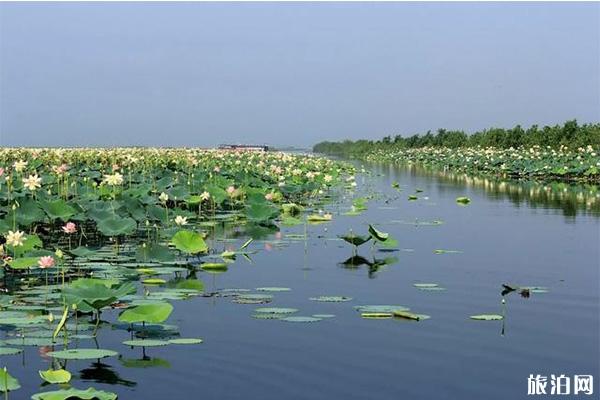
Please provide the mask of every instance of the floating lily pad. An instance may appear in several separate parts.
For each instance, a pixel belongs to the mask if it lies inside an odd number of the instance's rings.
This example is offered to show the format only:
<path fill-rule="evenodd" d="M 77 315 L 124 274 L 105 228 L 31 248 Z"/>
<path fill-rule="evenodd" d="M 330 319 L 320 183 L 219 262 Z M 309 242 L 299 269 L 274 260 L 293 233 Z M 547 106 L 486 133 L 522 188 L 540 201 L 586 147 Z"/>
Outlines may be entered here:
<path fill-rule="evenodd" d="M 474 315 L 470 316 L 470 319 L 477 320 L 483 320 L 487 321 L 498 320 L 502 320 L 504 317 L 502 315 L 494 314 L 482 314 L 478 315 Z"/>
<path fill-rule="evenodd" d="M 291 288 L 283 287 L 259 287 L 261 288 L 256 288 L 257 291 L 274 292 L 282 292 L 291 291 Z"/>
<path fill-rule="evenodd" d="M 70 389 L 37 393 L 30 398 L 33 400 L 63 400 L 72 399 L 93 400 L 91 399 L 100 400 L 116 400 L 118 396 L 114 393 L 89 388 L 85 390 L 70 388 Z"/>
<path fill-rule="evenodd" d="M 457 199 L 456 197 L 456 202 L 462 205 L 465 205 L 470 203 L 471 201 L 471 199 L 467 197 L 458 197 Z"/>
<path fill-rule="evenodd" d="M 115 351 L 103 349 L 85 348 L 81 348 L 77 349 L 72 349 L 50 352 L 46 354 L 50 356 L 56 358 L 69 360 L 70 359 L 78 360 L 93 359 L 97 359 L 115 356 L 119 354 Z"/>
<path fill-rule="evenodd" d="M 388 319 L 393 318 L 394 314 L 393 313 L 377 312 L 365 312 L 361 313 L 361 318 L 372 319 Z"/>
<path fill-rule="evenodd" d="M 151 279 L 146 279 L 142 281 L 143 284 L 150 285 L 160 285 L 166 283 L 166 280 L 158 278 L 149 278 Z"/>
<path fill-rule="evenodd" d="M 418 288 L 431 288 L 438 287 L 439 285 L 435 283 L 416 283 L 412 285 Z"/>
<path fill-rule="evenodd" d="M 418 321 L 425 320 L 430 318 L 430 316 L 423 314 L 416 314 L 411 312 L 405 311 L 394 311 L 393 313 L 394 317 Z"/>
<path fill-rule="evenodd" d="M 122 342 L 124 345 L 136 347 L 156 347 L 168 345 L 171 342 L 160 340 L 129 340 Z"/>
<path fill-rule="evenodd" d="M 364 305 L 360 306 L 356 306 L 355 309 L 362 313 L 392 313 L 395 311 L 409 311 L 410 309 L 406 307 L 397 305 Z"/>
<path fill-rule="evenodd" d="M 25 337 L 23 338 L 14 338 L 5 340 L 5 343 L 9 345 L 26 346 L 52 346 L 54 343 L 52 339 L 48 338 Z M 61 344 L 63 341 L 61 338 Z"/>
<path fill-rule="evenodd" d="M 288 316 L 290 317 L 286 317 L 279 319 L 286 322 L 307 323 L 317 322 L 322 320 L 321 318 L 302 316 Z"/>
<path fill-rule="evenodd" d="M 340 296 L 320 296 L 316 297 L 313 297 L 309 298 L 309 300 L 321 302 L 347 302 L 352 300 L 353 298 L 352 297 Z"/>
<path fill-rule="evenodd" d="M 322 319 L 334 318 L 336 316 L 333 314 L 313 314 L 312 317 Z"/>
<path fill-rule="evenodd" d="M 294 313 L 298 311 L 299 310 L 294 308 L 274 307 L 261 307 L 263 308 L 258 308 L 253 311 L 260 314 L 290 314 Z"/>
<path fill-rule="evenodd" d="M 22 349 L 6 347 L 0 347 L 0 356 L 9 355 L 13 355 L 18 354 L 22 352 Z"/>
<path fill-rule="evenodd" d="M 199 338 L 175 338 L 177 339 L 172 339 L 168 340 L 168 343 L 175 344 L 185 345 L 194 344 L 199 344 L 203 343 L 203 340 Z"/>
<path fill-rule="evenodd" d="M 71 380 L 71 373 L 63 369 L 55 370 L 50 369 L 45 371 L 39 371 L 40 377 L 47 382 L 53 384 L 66 383 Z"/>

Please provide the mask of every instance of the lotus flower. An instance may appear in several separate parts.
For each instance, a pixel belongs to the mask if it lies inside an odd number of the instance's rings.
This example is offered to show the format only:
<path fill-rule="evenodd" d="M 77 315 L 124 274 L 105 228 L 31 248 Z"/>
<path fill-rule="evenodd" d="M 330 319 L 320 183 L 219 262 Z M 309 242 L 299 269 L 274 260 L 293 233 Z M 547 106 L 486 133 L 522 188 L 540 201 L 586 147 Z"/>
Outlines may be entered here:
<path fill-rule="evenodd" d="M 77 230 L 76 224 L 72 222 L 69 222 L 62 227 L 62 229 L 65 233 L 70 234 L 75 233 Z"/>
<path fill-rule="evenodd" d="M 12 245 L 13 247 L 22 246 L 23 246 L 23 241 L 28 239 L 24 237 L 25 233 L 21 231 L 15 231 L 17 232 L 9 231 L 6 237 L 6 241 L 7 245 Z"/>
<path fill-rule="evenodd" d="M 29 177 L 27 178 L 23 178 L 22 180 L 24 187 L 25 187 L 31 191 L 35 191 L 37 188 L 41 187 L 41 183 L 42 179 L 36 174 L 32 174 L 34 175 L 29 175 Z"/>
<path fill-rule="evenodd" d="M 51 256 L 43 256 L 38 260 L 38 264 L 41 269 L 44 269 L 49 268 L 54 266 L 55 262 L 53 257 Z"/>

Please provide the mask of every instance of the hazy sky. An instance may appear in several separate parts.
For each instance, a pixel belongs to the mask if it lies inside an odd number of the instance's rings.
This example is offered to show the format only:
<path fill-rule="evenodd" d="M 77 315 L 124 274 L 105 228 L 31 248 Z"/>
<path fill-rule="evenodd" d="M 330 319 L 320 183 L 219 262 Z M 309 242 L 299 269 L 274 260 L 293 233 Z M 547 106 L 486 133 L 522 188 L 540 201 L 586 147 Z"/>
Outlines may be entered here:
<path fill-rule="evenodd" d="M 318 141 L 348 138 L 379 138 L 388 134 L 410 134 L 443 127 L 471 131 L 485 127 L 559 123 L 576 117 L 580 122 L 600 122 L 600 4 L 386 3 L 209 3 L 0 3 L 0 145 L 128 145 L 207 146 L 225 142 L 244 142 L 310 146 Z"/>

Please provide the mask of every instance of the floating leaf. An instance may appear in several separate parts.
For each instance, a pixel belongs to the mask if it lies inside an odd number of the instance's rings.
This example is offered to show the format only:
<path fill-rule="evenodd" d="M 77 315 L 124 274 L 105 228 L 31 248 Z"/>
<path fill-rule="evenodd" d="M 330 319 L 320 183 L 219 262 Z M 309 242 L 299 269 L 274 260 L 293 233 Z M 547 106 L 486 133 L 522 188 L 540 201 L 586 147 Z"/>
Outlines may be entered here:
<path fill-rule="evenodd" d="M 438 287 L 439 285 L 435 283 L 416 283 L 412 285 L 418 288 L 431 288 Z"/>
<path fill-rule="evenodd" d="M 332 215 L 330 214 L 318 215 L 320 214 L 313 214 L 307 217 L 307 221 L 312 222 L 328 222 L 332 220 Z"/>
<path fill-rule="evenodd" d="M 256 288 L 257 291 L 274 292 L 284 292 L 291 291 L 291 289 L 286 287 L 259 287 L 261 288 Z"/>
<path fill-rule="evenodd" d="M 71 374 L 69 371 L 62 369 L 56 370 L 50 369 L 45 371 L 39 371 L 40 377 L 47 382 L 53 384 L 66 383 L 71 380 Z"/>
<path fill-rule="evenodd" d="M 91 387 L 85 390 L 81 390 L 73 388 L 63 390 L 44 392 L 35 394 L 30 398 L 33 400 L 65 400 L 70 399 L 93 400 L 91 399 L 100 400 L 116 400 L 118 396 L 114 393 L 98 390 Z"/>
<path fill-rule="evenodd" d="M 143 284 L 150 285 L 160 285 L 166 283 L 166 280 L 158 278 L 150 278 L 142 281 Z"/>
<path fill-rule="evenodd" d="M 168 341 L 158 340 L 128 340 L 121 343 L 125 344 L 124 345 L 136 347 L 156 347 L 168 345 L 169 343 Z"/>
<path fill-rule="evenodd" d="M 402 311 L 398 310 L 393 312 L 394 317 L 419 321 L 431 318 L 430 317 L 430 316 L 422 314 L 417 314 L 407 311 Z"/>
<path fill-rule="evenodd" d="M 198 338 L 175 338 L 177 339 L 172 339 L 168 340 L 169 343 L 174 344 L 184 345 L 195 344 L 199 344 L 203 343 L 203 340 Z"/>
<path fill-rule="evenodd" d="M 403 306 L 393 305 L 364 305 L 360 306 L 356 306 L 355 309 L 362 313 L 392 313 L 395 311 L 409 311 L 409 308 Z"/>
<path fill-rule="evenodd" d="M 70 349 L 58 351 L 48 352 L 47 355 L 56 358 L 69 360 L 70 359 L 78 360 L 91 359 L 97 359 L 115 356 L 119 354 L 112 350 L 89 348 L 79 348 L 77 349 Z"/>
<path fill-rule="evenodd" d="M 322 319 L 333 318 L 336 316 L 333 314 L 313 314 L 312 317 Z"/>
<path fill-rule="evenodd" d="M 9 355 L 13 355 L 18 354 L 22 352 L 22 349 L 7 347 L 0 347 L 0 356 Z"/>
<path fill-rule="evenodd" d="M 487 321 L 496 320 L 502 320 L 504 317 L 502 315 L 494 314 L 482 314 L 478 315 L 474 315 L 470 316 L 470 319 L 477 320 L 483 320 Z"/>
<path fill-rule="evenodd" d="M 262 308 L 257 308 L 254 310 L 256 313 L 275 314 L 290 314 L 294 313 L 298 311 L 299 310 L 294 308 L 274 307 L 260 307 Z"/>
<path fill-rule="evenodd" d="M 393 318 L 394 314 L 393 313 L 377 312 L 365 312 L 361 313 L 361 318 L 372 319 L 386 319 Z"/>
<path fill-rule="evenodd" d="M 309 298 L 309 300 L 321 302 L 347 302 L 352 300 L 352 298 L 351 297 L 341 296 L 320 296 L 316 297 L 313 297 Z"/>
<path fill-rule="evenodd" d="M 282 321 L 289 322 L 304 323 L 308 323 L 321 321 L 321 318 L 310 317 L 304 316 L 288 316 L 290 317 L 286 317 L 279 319 Z"/>
<path fill-rule="evenodd" d="M 470 198 L 466 197 L 458 197 L 457 199 L 456 197 L 456 202 L 462 205 L 465 205 L 470 203 L 471 202 Z"/>

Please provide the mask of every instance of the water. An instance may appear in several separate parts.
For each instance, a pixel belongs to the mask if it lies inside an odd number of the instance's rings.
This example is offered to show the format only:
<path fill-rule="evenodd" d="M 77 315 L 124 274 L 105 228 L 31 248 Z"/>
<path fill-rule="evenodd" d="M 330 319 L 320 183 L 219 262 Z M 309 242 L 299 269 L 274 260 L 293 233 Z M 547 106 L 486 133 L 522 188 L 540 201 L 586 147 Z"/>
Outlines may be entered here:
<path fill-rule="evenodd" d="M 330 313 L 337 317 L 314 323 L 290 323 L 250 318 L 255 305 L 233 304 L 230 298 L 196 298 L 177 302 L 168 323 L 177 324 L 183 337 L 203 337 L 203 345 L 148 348 L 144 353 L 158 365 L 147 368 L 125 367 L 123 359 L 141 359 L 143 350 L 122 345 L 129 335 L 123 330 L 101 329 L 97 345 L 121 352 L 121 358 L 105 358 L 101 362 L 69 361 L 66 368 L 74 374 L 73 386 L 80 388 L 94 387 L 118 393 L 121 399 L 203 398 L 244 399 L 526 399 L 528 374 L 593 374 L 595 379 L 595 394 L 599 393 L 599 251 L 600 225 L 597 188 L 505 183 L 411 168 L 368 165 L 367 169 L 376 175 L 359 177 L 358 193 L 375 194 L 364 213 L 355 217 L 335 215 L 332 223 L 308 226 L 309 240 L 286 240 L 286 234 L 303 234 L 304 226 L 283 229 L 280 241 L 276 236 L 250 245 L 258 251 L 250 263 L 241 258 L 221 275 L 196 274 L 210 288 L 292 287 L 290 292 L 275 293 L 271 306 L 299 308 L 299 315 Z M 368 243 L 358 250 L 366 260 L 396 256 L 399 261 L 376 270 L 365 265 L 347 269 L 341 263 L 352 255 L 350 246 L 334 238 L 351 228 L 357 233 L 366 233 L 369 222 L 398 238 L 400 251 L 393 253 L 373 252 Z M 21 355 L 2 358 L 23 387 L 10 398 L 24 398 L 42 389 L 30 371 L 49 368 L 52 359 L 43 357 L 44 349 L 30 347 Z M 352 307 L 363 304 L 400 304 L 432 317 L 427 321 L 365 320 Z M 502 312 L 500 288 L 502 283 L 548 287 L 550 292 L 523 298 L 516 293 L 508 294 L 504 321 L 471 321 L 469 315 Z M 344 303 L 318 303 L 307 298 L 321 295 L 350 295 L 354 301 Z M 415 282 L 435 282 L 448 289 L 442 292 L 425 292 L 412 287 Z M 472 204 L 461 207 L 454 202 L 457 196 L 470 196 Z M 414 221 L 444 221 L 441 225 L 415 225 Z M 406 200 L 418 188 L 424 190 L 416 201 Z M 435 249 L 457 250 L 461 253 L 435 254 Z M 391 187 L 393 181 L 400 182 L 401 193 Z"/>

